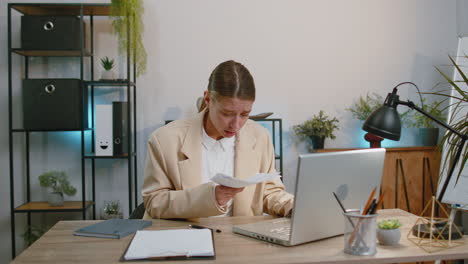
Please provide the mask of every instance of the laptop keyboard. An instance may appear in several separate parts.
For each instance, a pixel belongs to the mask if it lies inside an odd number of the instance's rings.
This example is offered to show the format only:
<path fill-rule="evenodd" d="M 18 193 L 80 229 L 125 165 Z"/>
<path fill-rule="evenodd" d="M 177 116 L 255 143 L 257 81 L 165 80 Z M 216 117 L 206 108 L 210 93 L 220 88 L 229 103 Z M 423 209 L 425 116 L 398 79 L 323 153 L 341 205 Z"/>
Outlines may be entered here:
<path fill-rule="evenodd" d="M 290 234 L 290 226 L 286 226 L 288 227 L 279 227 L 270 229 L 270 233 L 277 235 L 277 237 L 278 237 L 285 240 L 289 240 Z"/>

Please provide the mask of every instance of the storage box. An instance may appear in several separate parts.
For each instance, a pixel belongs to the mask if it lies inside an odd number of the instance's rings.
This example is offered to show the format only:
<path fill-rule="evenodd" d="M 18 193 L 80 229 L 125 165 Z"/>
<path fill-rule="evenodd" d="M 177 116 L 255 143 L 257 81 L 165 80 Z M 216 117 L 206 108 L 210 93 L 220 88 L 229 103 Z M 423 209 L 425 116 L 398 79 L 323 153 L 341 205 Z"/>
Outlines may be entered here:
<path fill-rule="evenodd" d="M 38 50 L 80 50 L 80 18 L 73 16 L 33 16 L 25 15 L 21 17 L 21 49 Z M 85 30 L 85 26 L 83 21 L 83 30 Z M 84 39 L 82 43 L 86 43 Z"/>
<path fill-rule="evenodd" d="M 33 130 L 80 130 L 83 128 L 88 128 L 88 97 L 87 88 L 80 79 L 23 79 L 22 93 L 23 101 L 24 129 Z"/>

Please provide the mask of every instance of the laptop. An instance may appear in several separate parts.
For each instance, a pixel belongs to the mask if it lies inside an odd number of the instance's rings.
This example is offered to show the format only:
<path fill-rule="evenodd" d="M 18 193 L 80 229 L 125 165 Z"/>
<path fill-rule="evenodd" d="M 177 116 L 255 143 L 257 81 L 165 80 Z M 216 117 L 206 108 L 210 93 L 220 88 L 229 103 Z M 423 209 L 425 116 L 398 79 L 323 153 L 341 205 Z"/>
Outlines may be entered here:
<path fill-rule="evenodd" d="M 335 198 L 333 192 L 337 194 L 346 209 L 360 209 L 368 198 L 374 187 L 380 187 L 385 155 L 385 148 L 378 149 L 370 149 L 299 155 L 293 212 L 290 218 L 285 217 L 254 223 L 234 226 L 232 232 L 285 246 L 292 246 L 344 234 L 344 219 L 343 212 Z"/>

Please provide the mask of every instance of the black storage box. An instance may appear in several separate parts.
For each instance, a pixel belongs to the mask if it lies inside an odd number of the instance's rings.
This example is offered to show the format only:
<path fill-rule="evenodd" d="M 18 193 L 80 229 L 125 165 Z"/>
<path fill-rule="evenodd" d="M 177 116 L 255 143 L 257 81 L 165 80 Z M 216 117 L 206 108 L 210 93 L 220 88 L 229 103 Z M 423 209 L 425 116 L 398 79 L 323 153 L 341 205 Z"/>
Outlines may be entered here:
<path fill-rule="evenodd" d="M 80 130 L 83 128 L 88 128 L 88 97 L 87 88 L 80 79 L 23 79 L 23 85 L 22 89 L 23 103 L 24 129 L 31 130 Z"/>
<path fill-rule="evenodd" d="M 113 155 L 123 155 L 128 153 L 128 118 L 127 114 L 128 106 L 127 102 L 121 101 L 112 101 L 113 115 L 112 113 L 113 121 Z"/>
<path fill-rule="evenodd" d="M 80 50 L 80 18 L 73 16 L 35 16 L 25 15 L 21 17 L 21 49 L 38 50 Z M 84 21 L 83 23 L 83 31 L 85 30 Z M 83 43 L 87 43 L 84 40 Z"/>

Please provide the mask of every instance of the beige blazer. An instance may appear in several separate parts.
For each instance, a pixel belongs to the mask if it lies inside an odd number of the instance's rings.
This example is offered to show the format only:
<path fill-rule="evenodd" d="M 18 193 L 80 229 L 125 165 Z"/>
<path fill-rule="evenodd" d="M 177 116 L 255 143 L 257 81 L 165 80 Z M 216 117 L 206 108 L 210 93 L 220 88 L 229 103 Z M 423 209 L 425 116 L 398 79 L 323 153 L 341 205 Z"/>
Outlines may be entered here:
<path fill-rule="evenodd" d="M 203 118 L 205 110 L 194 117 L 195 118 L 174 121 L 158 129 L 150 135 L 148 142 L 148 148 L 142 194 L 146 210 L 144 219 L 155 218 L 192 218 L 213 216 L 225 213 L 225 209 L 217 204 L 214 191 L 215 185 L 211 183 L 201 184 L 202 162 L 202 140 Z M 275 164 L 274 151 L 269 132 L 263 127 L 254 121 L 248 120 L 236 136 L 234 178 L 247 178 L 257 173 L 270 173 L 275 172 Z M 282 216 L 290 213 L 293 205 L 293 195 L 284 191 L 284 185 L 279 179 L 249 186 L 235 196 L 233 200 L 233 216 L 247 216 L 260 215 L 264 212 L 269 214 Z"/>

